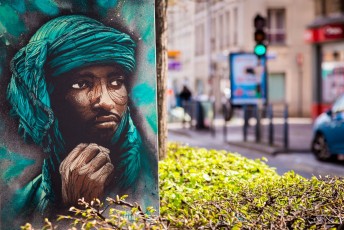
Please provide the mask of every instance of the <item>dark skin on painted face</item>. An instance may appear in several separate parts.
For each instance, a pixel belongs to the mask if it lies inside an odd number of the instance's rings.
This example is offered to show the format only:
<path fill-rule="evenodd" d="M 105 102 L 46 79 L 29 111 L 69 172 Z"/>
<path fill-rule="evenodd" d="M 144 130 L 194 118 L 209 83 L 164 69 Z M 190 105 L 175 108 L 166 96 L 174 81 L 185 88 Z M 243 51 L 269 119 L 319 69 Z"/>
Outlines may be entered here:
<path fill-rule="evenodd" d="M 126 77 L 123 70 L 119 65 L 102 65 L 85 67 L 56 78 L 52 80 L 54 86 L 54 90 L 51 99 L 54 112 L 58 119 L 60 128 L 63 136 L 66 142 L 67 149 L 67 153 L 64 159 L 60 165 L 60 170 L 62 185 L 62 200 L 65 205 L 71 205 L 76 204 L 77 200 L 83 197 L 89 201 L 94 198 L 102 198 L 106 186 L 111 180 L 114 167 L 109 155 L 110 153 L 109 147 L 113 136 L 116 131 L 127 108 L 128 99 L 128 95 L 126 87 L 124 83 Z"/>
<path fill-rule="evenodd" d="M 94 142 L 102 145 L 108 147 L 113 136 L 118 126 L 127 107 L 128 95 L 126 87 L 124 83 L 126 77 L 122 68 L 117 65 L 106 65 L 104 66 L 94 66 L 86 67 L 70 73 L 68 73 L 61 77 L 57 77 L 54 83 L 55 87 L 52 97 L 52 103 L 53 109 L 58 119 L 60 128 L 65 140 L 73 145 L 82 142 Z"/>

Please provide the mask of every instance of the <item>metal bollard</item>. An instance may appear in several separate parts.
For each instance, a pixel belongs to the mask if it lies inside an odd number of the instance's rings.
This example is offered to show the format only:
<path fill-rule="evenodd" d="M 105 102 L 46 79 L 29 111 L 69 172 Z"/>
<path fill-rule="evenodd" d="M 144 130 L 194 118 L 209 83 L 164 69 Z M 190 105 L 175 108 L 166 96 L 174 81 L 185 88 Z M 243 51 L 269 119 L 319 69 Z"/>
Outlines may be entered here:
<path fill-rule="evenodd" d="M 188 104 L 188 108 L 187 106 L 188 110 L 187 110 L 190 117 L 189 126 L 190 130 L 192 127 L 193 113 L 192 105 L 192 101 L 189 101 Z"/>
<path fill-rule="evenodd" d="M 224 113 L 223 119 L 224 119 L 223 134 L 223 141 L 226 142 L 227 142 L 227 122 L 225 114 Z M 223 108 L 223 113 L 227 112 L 225 111 L 225 107 L 224 106 L 226 105 L 221 105 L 223 106 L 222 110 Z"/>
<path fill-rule="evenodd" d="M 215 118 L 216 114 L 215 113 L 215 102 L 212 101 L 211 104 L 212 112 L 213 114 L 211 120 L 211 125 L 210 123 L 211 129 L 211 133 L 212 137 L 215 137 L 216 135 Z"/>
<path fill-rule="evenodd" d="M 223 138 L 224 140 L 222 141 L 227 142 L 227 123 L 224 119 L 223 133 Z"/>
<path fill-rule="evenodd" d="M 274 142 L 274 136 L 273 121 L 273 109 L 271 103 L 268 107 L 268 111 L 269 125 L 269 145 L 272 146 Z"/>
<path fill-rule="evenodd" d="M 260 121 L 260 114 L 259 107 L 257 106 L 255 106 L 256 123 L 256 131 L 255 129 L 256 133 L 255 131 L 256 141 L 257 143 L 260 142 L 261 138 Z"/>
<path fill-rule="evenodd" d="M 186 105 L 187 101 L 186 103 L 183 99 L 181 103 L 181 104 L 183 111 L 182 117 L 183 115 L 182 120 L 182 124 L 183 130 L 185 127 L 185 117 L 186 113 L 185 108 L 186 110 Z"/>
<path fill-rule="evenodd" d="M 247 140 L 247 134 L 248 122 L 248 118 L 247 107 L 245 104 L 243 107 L 244 115 L 244 119 L 243 134 L 243 139 L 245 143 Z"/>
<path fill-rule="evenodd" d="M 284 113 L 284 148 L 287 149 L 288 149 L 289 145 L 289 132 L 288 115 L 288 106 L 286 103 Z"/>
<path fill-rule="evenodd" d="M 192 100 L 191 108 L 192 108 L 191 114 L 192 112 L 191 119 L 191 126 L 190 128 L 194 129 L 196 128 L 197 120 L 197 106 L 196 108 L 197 104 L 196 101 Z"/>

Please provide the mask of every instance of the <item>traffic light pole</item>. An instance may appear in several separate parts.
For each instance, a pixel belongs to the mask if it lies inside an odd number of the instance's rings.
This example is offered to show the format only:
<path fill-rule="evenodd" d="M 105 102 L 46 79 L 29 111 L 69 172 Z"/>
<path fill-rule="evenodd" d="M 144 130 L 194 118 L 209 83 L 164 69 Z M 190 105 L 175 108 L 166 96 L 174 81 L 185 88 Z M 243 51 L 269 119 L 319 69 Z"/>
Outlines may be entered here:
<path fill-rule="evenodd" d="M 255 47 L 254 48 L 254 52 L 258 57 L 263 56 L 265 55 L 267 50 L 266 45 L 266 35 L 265 30 L 266 22 L 265 18 L 258 14 L 257 14 L 255 18 L 254 17 L 254 22 L 253 22 L 255 30 L 254 33 L 254 40 L 256 43 Z"/>
<path fill-rule="evenodd" d="M 257 89 L 258 97 L 262 98 L 258 100 L 256 107 L 256 142 L 261 142 L 261 119 L 264 115 L 263 111 L 267 111 L 266 110 L 268 103 L 268 80 L 267 61 L 266 57 L 267 49 L 266 35 L 265 30 L 266 22 L 265 18 L 258 14 L 254 19 L 254 29 L 255 27 L 254 36 L 254 40 L 256 43 L 254 48 L 254 52 L 258 59 L 258 65 L 264 65 L 264 69 L 265 81 L 261 82 L 257 82 Z M 266 88 L 265 89 L 265 95 L 262 95 L 262 87 Z M 262 101 L 261 101 L 264 96 L 266 99 L 263 105 Z M 264 82 L 264 86 L 260 85 Z M 263 64 L 262 59 L 265 59 Z"/>

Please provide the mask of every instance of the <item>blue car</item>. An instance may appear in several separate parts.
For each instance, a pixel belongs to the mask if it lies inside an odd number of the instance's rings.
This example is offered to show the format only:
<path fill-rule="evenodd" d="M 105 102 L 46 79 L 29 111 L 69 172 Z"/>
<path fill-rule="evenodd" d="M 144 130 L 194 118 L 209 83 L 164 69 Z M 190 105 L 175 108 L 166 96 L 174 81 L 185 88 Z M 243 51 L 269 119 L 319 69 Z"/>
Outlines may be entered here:
<path fill-rule="evenodd" d="M 324 161 L 337 158 L 339 154 L 344 154 L 344 95 L 341 95 L 335 102 L 331 108 L 327 112 L 323 113 L 317 117 L 314 123 L 312 144 L 311 148 L 318 160 Z"/>

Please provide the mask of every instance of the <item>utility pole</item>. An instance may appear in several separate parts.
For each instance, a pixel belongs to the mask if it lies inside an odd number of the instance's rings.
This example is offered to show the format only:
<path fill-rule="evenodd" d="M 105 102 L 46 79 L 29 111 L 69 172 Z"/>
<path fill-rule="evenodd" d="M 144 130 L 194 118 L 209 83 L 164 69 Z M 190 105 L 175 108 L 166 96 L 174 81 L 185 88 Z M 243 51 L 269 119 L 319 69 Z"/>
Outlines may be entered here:
<path fill-rule="evenodd" d="M 158 110 L 158 129 L 159 159 L 163 159 L 166 155 L 167 143 L 167 102 L 166 98 L 167 80 L 167 4 L 168 4 L 167 0 L 157 0 L 155 3 L 156 40 L 157 58 L 157 62 L 156 66 L 157 72 L 157 88 Z"/>
<path fill-rule="evenodd" d="M 212 0 L 208 0 L 207 2 L 206 0 L 206 10 L 205 35 L 205 46 L 206 52 L 205 52 L 207 60 L 208 66 L 208 80 L 212 81 L 211 82 L 210 86 L 211 88 L 211 96 L 214 95 L 214 83 L 212 77 L 213 79 L 213 68 L 211 54 L 211 44 L 212 34 L 211 23 L 212 11 L 211 13 Z"/>

